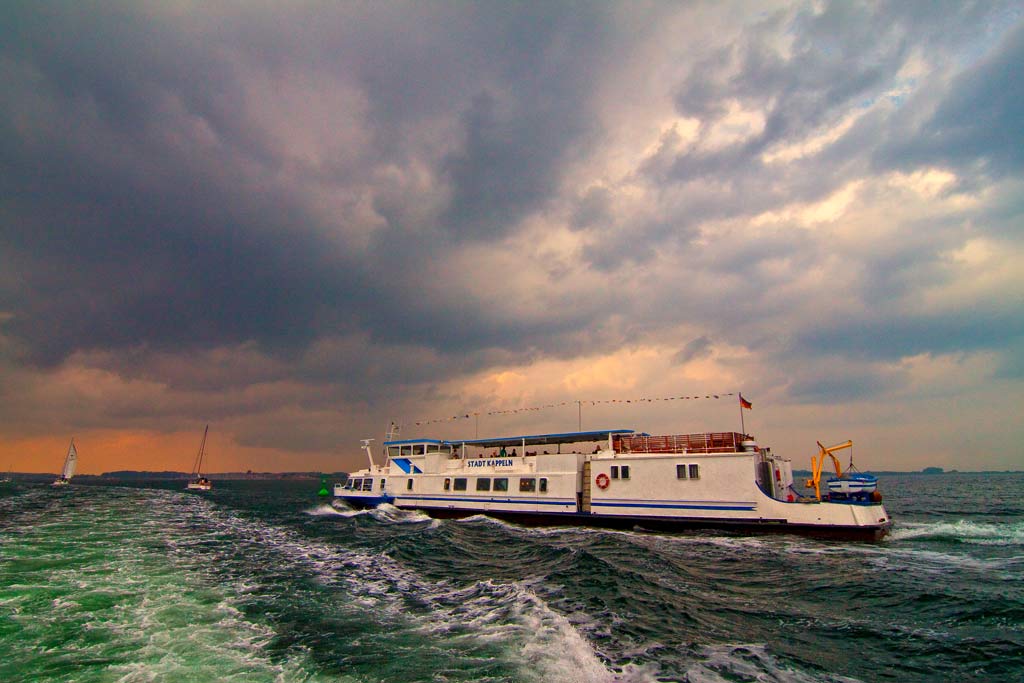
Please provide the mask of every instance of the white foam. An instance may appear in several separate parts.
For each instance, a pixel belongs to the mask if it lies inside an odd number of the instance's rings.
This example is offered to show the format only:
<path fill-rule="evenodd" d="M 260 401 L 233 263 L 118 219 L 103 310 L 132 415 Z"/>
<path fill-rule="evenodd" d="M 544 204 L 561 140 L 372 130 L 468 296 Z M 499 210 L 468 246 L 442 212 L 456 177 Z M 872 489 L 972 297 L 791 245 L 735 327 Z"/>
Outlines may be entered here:
<path fill-rule="evenodd" d="M 719 644 L 700 647 L 697 653 L 697 660 L 686 671 L 686 680 L 692 683 L 724 683 L 728 681 L 741 680 L 759 681 L 765 683 L 775 682 L 784 683 L 815 683 L 825 680 L 830 682 L 841 681 L 856 683 L 858 679 L 829 674 L 827 679 L 817 678 L 807 673 L 799 671 L 785 665 L 768 652 L 767 646 L 762 644 Z"/>
<path fill-rule="evenodd" d="M 1003 524 L 993 523 L 983 523 L 966 520 L 960 520 L 956 522 L 907 523 L 897 524 L 889 537 L 892 542 L 923 539 L 950 539 L 966 543 L 986 545 L 1024 545 L 1024 523 Z"/>
<path fill-rule="evenodd" d="M 335 507 L 329 504 L 323 504 L 311 509 L 305 510 L 305 514 L 313 516 L 334 516 L 351 517 L 353 514 L 359 512 L 350 509 L 342 510 Z"/>

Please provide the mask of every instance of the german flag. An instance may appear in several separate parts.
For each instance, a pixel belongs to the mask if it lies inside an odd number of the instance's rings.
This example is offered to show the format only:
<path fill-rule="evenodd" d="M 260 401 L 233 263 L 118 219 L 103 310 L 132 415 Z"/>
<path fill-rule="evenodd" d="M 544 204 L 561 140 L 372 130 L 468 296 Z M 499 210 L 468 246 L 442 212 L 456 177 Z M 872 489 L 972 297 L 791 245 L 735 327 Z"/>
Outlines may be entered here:
<path fill-rule="evenodd" d="M 741 408 L 752 410 L 752 403 L 744 398 L 741 393 L 739 395 L 739 401 Z"/>

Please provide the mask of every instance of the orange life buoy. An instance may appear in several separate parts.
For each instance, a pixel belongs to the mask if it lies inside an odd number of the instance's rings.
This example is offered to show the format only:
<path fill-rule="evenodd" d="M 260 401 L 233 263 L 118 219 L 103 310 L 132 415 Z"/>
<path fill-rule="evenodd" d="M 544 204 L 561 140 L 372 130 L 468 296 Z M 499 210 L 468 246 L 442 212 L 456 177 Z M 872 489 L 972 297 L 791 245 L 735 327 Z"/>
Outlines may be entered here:
<path fill-rule="evenodd" d="M 601 489 L 605 489 L 609 486 L 610 482 L 608 475 L 604 473 L 599 473 L 601 474 L 597 475 L 596 482 L 597 486 Z"/>

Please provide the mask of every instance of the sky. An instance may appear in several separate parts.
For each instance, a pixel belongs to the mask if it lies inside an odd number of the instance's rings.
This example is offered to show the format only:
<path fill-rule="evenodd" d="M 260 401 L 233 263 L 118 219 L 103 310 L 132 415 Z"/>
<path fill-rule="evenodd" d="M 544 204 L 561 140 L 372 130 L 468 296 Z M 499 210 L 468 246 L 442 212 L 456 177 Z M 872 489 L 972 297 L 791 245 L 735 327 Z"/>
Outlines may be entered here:
<path fill-rule="evenodd" d="M 0 470 L 56 472 L 74 436 L 82 474 L 126 469 L 189 471 L 206 424 L 209 471 L 340 471 L 364 466 L 361 438 L 381 440 L 393 420 L 404 437 L 463 438 L 618 428 L 665 434 L 741 430 L 806 469 L 817 447 L 852 439 L 854 463 L 861 470 L 1024 469 L 1024 10 L 1020 1 L 662 2 L 19 2 L 0 5 Z M 740 414 L 739 392 L 754 405 Z"/>

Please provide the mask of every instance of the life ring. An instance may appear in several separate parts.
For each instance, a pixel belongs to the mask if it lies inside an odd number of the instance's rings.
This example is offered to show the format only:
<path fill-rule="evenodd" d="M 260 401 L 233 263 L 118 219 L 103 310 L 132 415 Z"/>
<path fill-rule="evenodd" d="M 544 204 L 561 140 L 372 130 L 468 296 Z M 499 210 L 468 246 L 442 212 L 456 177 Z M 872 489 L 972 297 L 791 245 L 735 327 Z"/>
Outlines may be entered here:
<path fill-rule="evenodd" d="M 596 478 L 596 484 L 601 490 L 605 489 L 609 486 L 610 482 L 608 475 L 604 473 L 599 473 Z"/>

